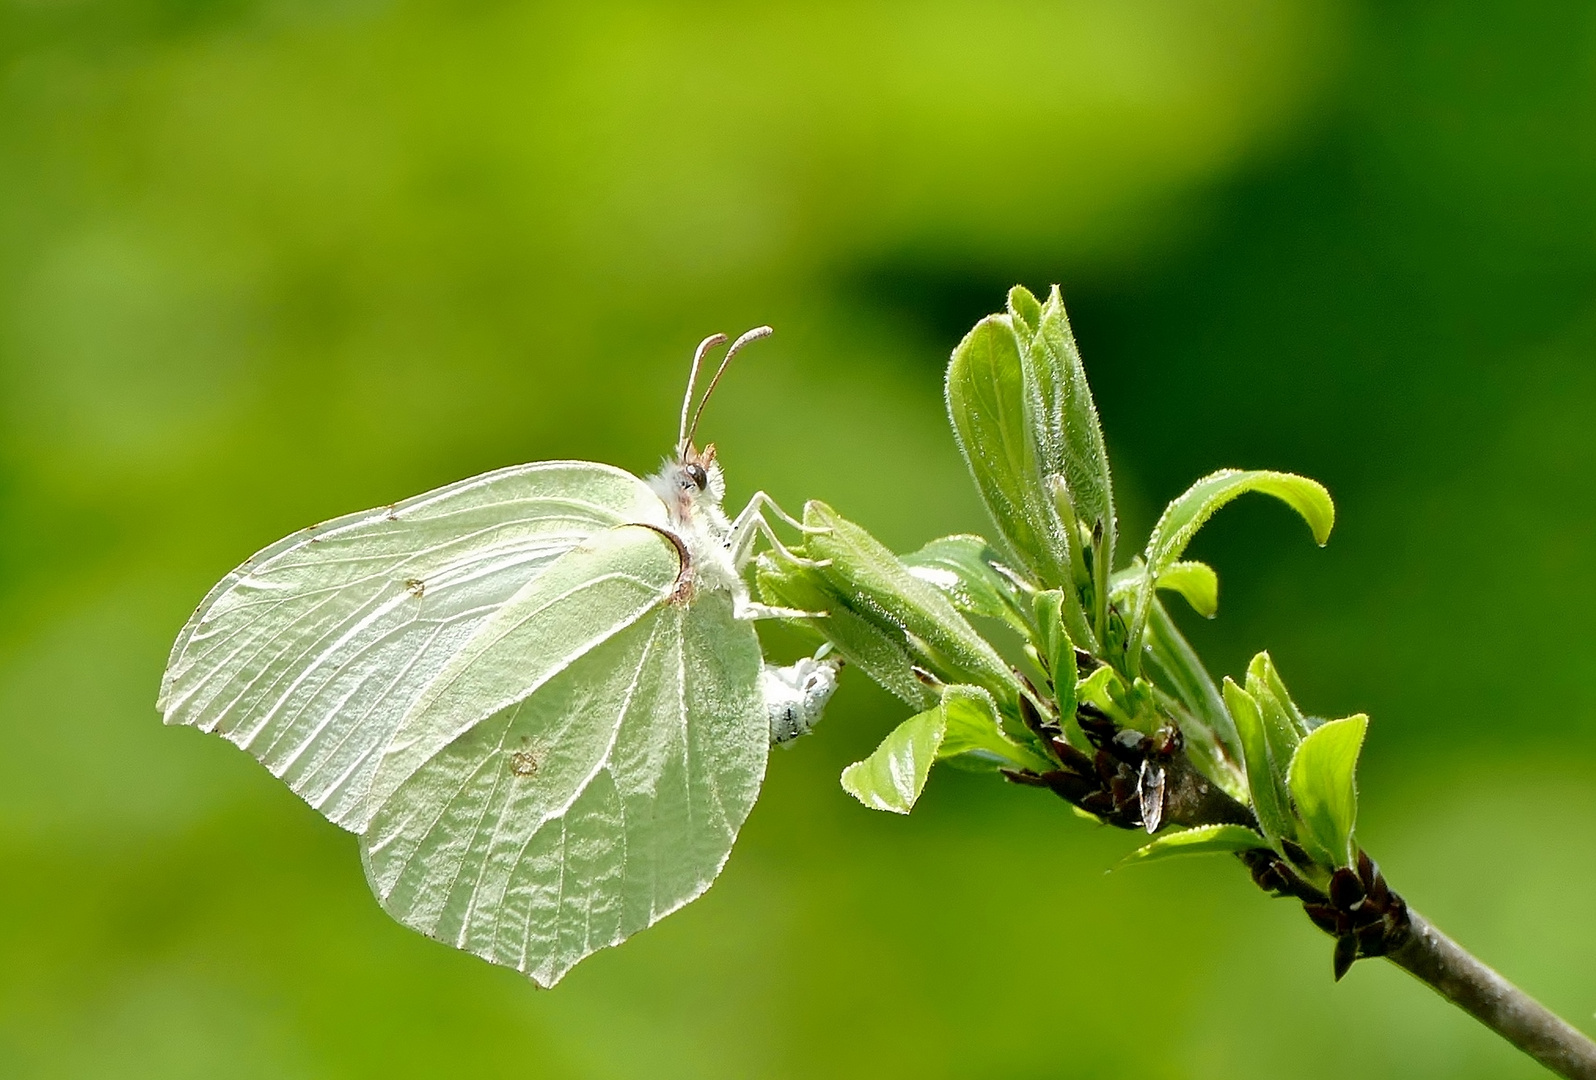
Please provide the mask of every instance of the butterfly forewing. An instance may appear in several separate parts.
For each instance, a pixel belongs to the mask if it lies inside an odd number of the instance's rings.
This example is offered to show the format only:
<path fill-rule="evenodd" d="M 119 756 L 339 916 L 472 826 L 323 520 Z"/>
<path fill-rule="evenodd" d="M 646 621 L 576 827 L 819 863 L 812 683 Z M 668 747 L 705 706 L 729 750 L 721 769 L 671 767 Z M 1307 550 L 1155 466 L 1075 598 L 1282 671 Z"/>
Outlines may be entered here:
<path fill-rule="evenodd" d="M 626 522 L 664 524 L 664 506 L 642 481 L 616 468 L 585 462 L 542 462 L 492 472 L 379 509 L 349 516 L 303 531 L 261 551 L 221 581 L 196 610 L 175 643 L 158 703 L 167 723 L 190 725 L 222 734 L 250 752 L 334 822 L 359 831 L 369 814 L 367 791 L 377 762 L 396 728 L 430 684 L 509 600 L 580 541 Z"/>
<path fill-rule="evenodd" d="M 675 546 L 650 529 L 616 529 L 569 552 L 503 609 L 477 639 L 483 646 L 458 659 L 406 719 L 379 771 L 373 794 L 375 814 L 362 841 L 369 879 L 386 909 L 406 925 L 552 985 L 582 958 L 647 926 L 704 892 L 722 867 L 762 780 L 768 737 L 757 679 L 761 663 L 757 638 L 723 593 L 701 593 L 690 606 L 671 600 L 679 564 Z"/>

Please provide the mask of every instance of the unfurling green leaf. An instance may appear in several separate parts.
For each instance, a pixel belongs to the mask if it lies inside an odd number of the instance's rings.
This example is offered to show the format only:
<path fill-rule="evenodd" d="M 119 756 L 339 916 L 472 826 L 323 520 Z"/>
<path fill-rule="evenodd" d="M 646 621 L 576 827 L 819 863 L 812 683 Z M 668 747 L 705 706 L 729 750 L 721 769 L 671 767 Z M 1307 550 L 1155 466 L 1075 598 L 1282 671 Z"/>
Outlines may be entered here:
<path fill-rule="evenodd" d="M 1068 539 L 1046 484 L 1039 435 L 1043 408 L 1034 376 L 1028 369 L 1012 316 L 1004 314 L 984 318 L 954 349 L 947 373 L 946 398 L 954 433 L 980 495 L 1020 571 L 1044 587 L 1060 587 L 1070 582 Z"/>
<path fill-rule="evenodd" d="M 907 815 L 924 788 L 931 766 L 938 761 L 1044 771 L 1054 766 L 1049 760 L 1007 738 L 1001 730 L 999 716 L 992 698 L 980 687 L 957 685 L 945 687 L 937 705 L 903 722 L 887 736 L 870 756 L 845 768 L 841 778 L 842 786 L 868 807 Z"/>
<path fill-rule="evenodd" d="M 1152 531 L 1145 557 L 1145 565 L 1136 600 L 1129 657 L 1133 668 L 1139 661 L 1139 646 L 1149 613 L 1149 600 L 1160 575 L 1178 560 L 1193 536 L 1216 511 L 1243 494 L 1254 491 L 1275 496 L 1296 510 L 1309 525 L 1317 544 L 1326 544 L 1334 521 L 1334 506 L 1327 491 L 1318 482 L 1293 474 L 1268 471 L 1221 470 L 1197 481 L 1187 491 L 1169 504 Z"/>
<path fill-rule="evenodd" d="M 1303 830 L 1302 837 L 1315 857 L 1327 857 L 1326 866 L 1353 866 L 1356 856 L 1353 840 L 1357 808 L 1355 769 L 1367 727 L 1367 716 L 1358 715 L 1325 723 L 1307 735 L 1298 747 L 1289 767 L 1288 783 Z"/>
<path fill-rule="evenodd" d="M 1091 570 L 1096 634 L 1101 637 L 1106 609 L 1108 575 L 1112 567 L 1117 527 L 1113 504 L 1111 475 L 1099 419 L 1058 286 L 1054 285 L 1043 308 L 1029 355 L 1042 406 L 1041 465 L 1045 476 L 1062 476 L 1077 524 L 1092 541 L 1093 563 Z M 1071 535 L 1071 544 L 1079 544 L 1082 538 Z"/>
<path fill-rule="evenodd" d="M 936 587 L 963 613 L 1003 620 L 1023 634 L 1028 634 L 1031 628 L 1019 587 L 995 568 L 999 557 L 983 537 L 971 535 L 954 535 L 933 540 L 915 552 L 899 557 L 912 574 Z"/>
<path fill-rule="evenodd" d="M 1119 863 L 1119 867 L 1178 856 L 1236 852 L 1270 847 L 1269 842 L 1255 830 L 1243 826 L 1230 824 L 1215 824 L 1195 827 L 1161 836 L 1130 854 Z"/>
<path fill-rule="evenodd" d="M 1280 706 L 1281 724 L 1296 733 L 1292 742 L 1293 752 L 1297 740 L 1307 735 L 1312 726 L 1291 697 L 1268 653 L 1260 651 L 1250 663 L 1247 674 L 1247 689 L 1253 696 L 1261 701 L 1267 694 Z"/>
<path fill-rule="evenodd" d="M 982 320 L 954 351 L 948 370 L 947 401 L 955 434 L 979 491 L 1018 570 L 1045 589 L 1058 588 L 1066 593 L 1065 624 L 1076 644 L 1095 651 L 1108 628 L 1108 577 L 1113 558 L 1115 533 L 1111 478 L 1097 415 L 1059 290 L 1055 285 L 1044 305 L 1022 287 L 1010 291 L 1007 313 Z"/>
<path fill-rule="evenodd" d="M 1267 652 L 1260 652 L 1250 662 L 1246 677 L 1246 690 L 1258 706 L 1264 722 L 1264 731 L 1277 772 L 1282 774 L 1301 740 L 1310 730 L 1306 719 L 1288 693 Z"/>
<path fill-rule="evenodd" d="M 1067 718 L 1074 716 L 1077 701 L 1076 688 L 1078 669 L 1074 645 L 1064 625 L 1066 600 L 1061 590 L 1051 590 L 1035 595 L 1035 620 L 1038 628 L 1036 643 L 1039 655 L 1054 686 L 1058 717 Z"/>
<path fill-rule="evenodd" d="M 1315 540 L 1321 546 L 1327 542 L 1334 522 L 1334 507 L 1327 490 L 1315 481 L 1295 474 L 1261 470 L 1221 470 L 1199 480 L 1169 505 L 1154 530 L 1147 554 L 1147 563 L 1161 571 L 1178 557 L 1201 526 L 1218 510 L 1242 494 L 1256 492 L 1272 495 L 1295 509 L 1309 525 Z"/>
<path fill-rule="evenodd" d="M 824 617 L 803 623 L 814 635 L 830 642 L 839 654 L 878 684 L 913 708 L 926 709 L 936 700 L 936 692 L 914 673 L 915 659 L 910 655 L 902 629 L 883 624 L 848 607 L 818 568 L 799 565 L 766 552 L 759 557 L 755 577 L 762 599 L 769 604 L 803 611 L 824 612 Z"/>
<path fill-rule="evenodd" d="M 1016 705 L 1023 688 L 1009 665 L 970 624 L 941 590 L 919 577 L 863 528 L 845 519 L 823 503 L 812 501 L 805 506 L 804 524 L 812 530 L 805 543 L 804 555 L 823 563 L 811 569 L 842 606 L 868 620 L 890 635 L 895 633 L 914 662 L 947 684 L 964 683 L 987 687 L 1006 705 Z M 830 635 L 830 626 L 818 626 L 820 632 Z"/>
<path fill-rule="evenodd" d="M 1181 595 L 1196 612 L 1206 618 L 1212 618 L 1217 613 L 1219 584 L 1216 572 L 1206 564 L 1198 561 L 1178 561 L 1171 564 L 1158 574 L 1156 584 L 1157 589 L 1173 591 Z"/>
<path fill-rule="evenodd" d="M 1264 835 L 1277 847 L 1282 839 L 1295 839 L 1295 831 L 1290 814 L 1284 772 L 1275 768 L 1270 756 L 1263 718 L 1257 702 L 1244 690 L 1227 677 L 1223 684 L 1223 697 L 1235 724 L 1243 751 L 1251 804 Z"/>
<path fill-rule="evenodd" d="M 1212 568 L 1198 561 L 1187 560 L 1173 562 L 1156 578 L 1155 589 L 1179 593 L 1194 610 L 1205 617 L 1211 618 L 1217 611 L 1219 586 L 1217 574 Z M 1144 578 L 1145 564 L 1140 557 L 1135 557 L 1129 566 L 1113 574 L 1110 581 L 1110 596 L 1125 611 L 1133 605 Z"/>
<path fill-rule="evenodd" d="M 1086 678 L 1078 680 L 1076 691 L 1077 701 L 1090 703 L 1102 711 L 1121 727 L 1132 726 L 1133 720 L 1124 684 L 1115 670 L 1106 664 L 1094 669 Z"/>
<path fill-rule="evenodd" d="M 1007 310 L 1022 341 L 1027 341 L 1035 335 L 1042 316 L 1042 305 L 1030 291 L 1021 285 L 1016 285 L 1009 291 L 1007 299 Z"/>
<path fill-rule="evenodd" d="M 1052 761 L 1032 748 L 1008 737 L 1003 730 L 1001 719 L 991 696 L 980 687 L 953 685 L 944 689 L 941 703 L 945 720 L 945 731 L 937 760 L 968 764 L 968 759 L 979 759 L 994 767 L 1002 766 L 1041 772 L 1055 767 Z"/>

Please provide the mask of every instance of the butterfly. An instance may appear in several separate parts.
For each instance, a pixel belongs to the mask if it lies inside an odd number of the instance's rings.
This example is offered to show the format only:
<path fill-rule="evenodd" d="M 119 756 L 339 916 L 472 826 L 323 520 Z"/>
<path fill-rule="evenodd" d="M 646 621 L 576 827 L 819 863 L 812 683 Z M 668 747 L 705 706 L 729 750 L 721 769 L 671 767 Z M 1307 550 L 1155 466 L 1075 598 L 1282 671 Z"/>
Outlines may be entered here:
<path fill-rule="evenodd" d="M 674 452 L 648 480 L 592 461 L 543 461 L 496 470 L 383 507 L 314 525 L 261 550 L 212 587 L 173 645 L 157 705 L 166 723 L 218 733 L 247 751 L 332 822 L 358 835 L 367 879 L 382 906 L 402 924 L 551 986 L 592 951 L 614 945 L 703 894 L 720 872 L 762 784 L 769 748 L 809 731 L 835 688 L 839 663 L 820 654 L 783 668 L 765 663 L 753 623 L 760 618 L 809 615 L 755 603 L 742 573 L 759 538 L 785 552 L 766 514 L 803 529 L 761 491 L 733 519 L 723 510 L 724 476 L 713 449 L 693 444 L 704 408 L 734 355 L 771 330 L 760 326 L 734 341 L 691 415 L 700 366 L 725 335 L 707 337 L 695 351 Z"/>

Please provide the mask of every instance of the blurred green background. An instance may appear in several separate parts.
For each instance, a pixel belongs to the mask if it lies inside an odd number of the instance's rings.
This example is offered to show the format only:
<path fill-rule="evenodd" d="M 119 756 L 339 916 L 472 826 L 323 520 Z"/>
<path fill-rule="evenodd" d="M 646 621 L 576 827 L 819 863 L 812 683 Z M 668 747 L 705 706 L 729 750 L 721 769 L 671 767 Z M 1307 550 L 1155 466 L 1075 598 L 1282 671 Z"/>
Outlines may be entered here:
<path fill-rule="evenodd" d="M 1393 968 L 1367 962 L 1333 985 L 1329 940 L 1224 859 L 1104 873 L 1135 838 L 1089 827 L 1047 796 L 953 773 L 938 775 L 911 819 L 871 814 L 840 791 L 835 777 L 902 715 L 861 678 L 847 680 L 819 734 L 774 757 L 766 790 L 721 881 L 702 902 L 579 968 L 552 993 L 399 928 L 368 897 L 354 843 L 225 741 L 160 726 L 152 706 L 169 641 L 207 586 L 246 554 L 296 527 L 510 462 L 583 456 L 647 472 L 669 445 L 687 356 L 701 335 L 770 321 L 779 331 L 734 370 L 704 424 L 729 468 L 733 502 L 764 486 L 791 507 L 819 496 L 903 550 L 944 532 L 985 528 L 942 417 L 941 368 L 957 337 L 1016 281 L 1063 284 L 1104 418 L 1129 537 L 1198 474 L 1227 465 L 1297 469 L 1328 483 L 1341 515 L 1327 550 L 1267 499 L 1226 510 L 1193 549 L 1224 575 L 1220 619 L 1183 621 L 1218 674 L 1267 646 L 1310 712 L 1372 714 L 1360 835 L 1415 906 L 1577 1024 L 1596 1029 L 1596 7 L 1585 4 L 1290 3 L 1253 0 L 849 4 L 339 0 L 0 0 L 0 1076 L 31 1077 L 1464 1077 L 1538 1076 L 1533 1065 Z"/>

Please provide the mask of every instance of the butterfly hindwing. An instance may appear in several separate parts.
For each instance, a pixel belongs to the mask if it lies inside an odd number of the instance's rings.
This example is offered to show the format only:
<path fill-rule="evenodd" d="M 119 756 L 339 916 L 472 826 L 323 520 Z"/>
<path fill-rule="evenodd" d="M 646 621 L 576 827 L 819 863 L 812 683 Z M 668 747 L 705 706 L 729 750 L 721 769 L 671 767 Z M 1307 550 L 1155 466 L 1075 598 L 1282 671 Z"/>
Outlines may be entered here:
<path fill-rule="evenodd" d="M 295 534 L 256 554 L 211 589 L 174 644 L 158 705 L 167 721 L 217 732 L 247 750 L 332 821 L 358 831 L 369 814 L 367 787 L 397 725 L 428 687 L 505 603 L 580 541 L 626 522 L 663 524 L 663 505 L 642 481 L 617 468 L 586 462 L 543 462 L 490 472 L 383 508 L 347 516 Z"/>
<path fill-rule="evenodd" d="M 369 880 L 389 914 L 418 930 L 552 985 L 584 956 L 636 933 L 702 893 L 717 876 L 759 790 L 768 748 L 768 726 L 758 688 L 761 656 L 753 628 L 734 617 L 726 594 L 703 591 L 690 605 L 672 600 L 679 563 L 676 547 L 650 529 L 619 527 L 568 552 L 499 611 L 403 720 L 371 789 L 374 814 L 361 842 Z"/>

